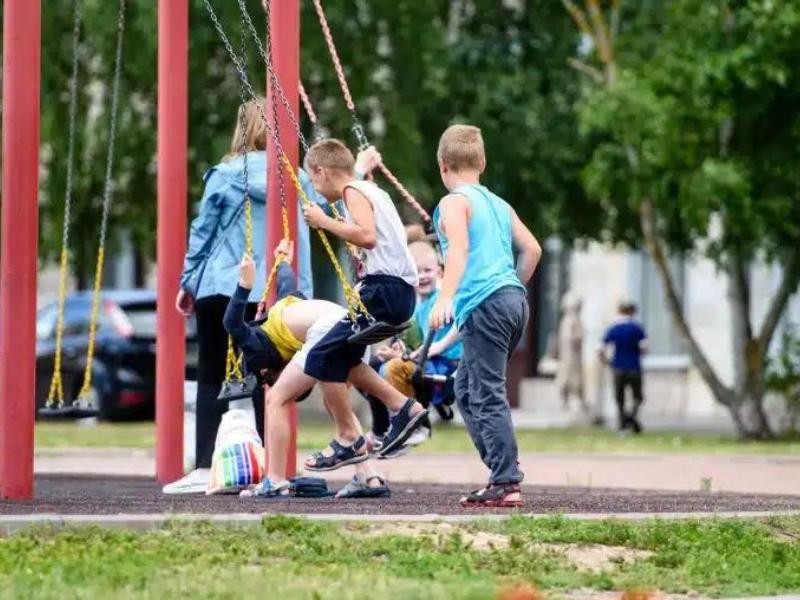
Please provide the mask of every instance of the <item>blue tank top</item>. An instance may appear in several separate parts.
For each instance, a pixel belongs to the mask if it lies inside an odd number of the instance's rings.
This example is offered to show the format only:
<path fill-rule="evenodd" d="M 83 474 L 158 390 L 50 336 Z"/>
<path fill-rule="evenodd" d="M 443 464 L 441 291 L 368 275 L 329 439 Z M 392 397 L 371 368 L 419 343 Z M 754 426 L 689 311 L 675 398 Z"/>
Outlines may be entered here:
<path fill-rule="evenodd" d="M 454 299 L 454 314 L 456 325 L 461 328 L 472 311 L 497 290 L 510 286 L 525 290 L 516 273 L 513 250 L 512 235 L 511 209 L 505 201 L 481 185 L 462 185 L 451 192 L 462 195 L 468 199 L 471 210 L 471 217 L 468 224 L 469 244 L 466 268 Z M 440 225 L 440 212 L 437 206 L 432 219 L 446 259 L 449 244 L 447 238 Z"/>

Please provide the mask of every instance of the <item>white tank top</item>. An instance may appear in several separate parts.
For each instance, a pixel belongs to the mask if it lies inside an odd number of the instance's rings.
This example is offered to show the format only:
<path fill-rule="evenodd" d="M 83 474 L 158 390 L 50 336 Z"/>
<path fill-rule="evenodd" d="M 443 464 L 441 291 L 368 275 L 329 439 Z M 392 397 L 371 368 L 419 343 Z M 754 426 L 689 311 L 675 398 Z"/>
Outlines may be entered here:
<path fill-rule="evenodd" d="M 361 249 L 366 275 L 388 275 L 398 277 L 415 287 L 418 285 L 418 276 L 415 263 L 408 249 L 406 233 L 397 211 L 390 197 L 387 193 L 372 182 L 364 180 L 351 182 L 347 186 L 355 189 L 363 194 L 369 201 L 373 210 L 376 233 L 376 244 L 374 249 Z M 352 222 L 349 212 L 347 218 Z"/>

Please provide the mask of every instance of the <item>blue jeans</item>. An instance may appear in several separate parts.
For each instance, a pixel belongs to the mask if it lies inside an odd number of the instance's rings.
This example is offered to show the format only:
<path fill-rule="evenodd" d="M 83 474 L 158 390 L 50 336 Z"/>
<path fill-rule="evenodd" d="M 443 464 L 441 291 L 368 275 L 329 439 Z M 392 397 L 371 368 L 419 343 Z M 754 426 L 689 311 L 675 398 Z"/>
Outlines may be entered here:
<path fill-rule="evenodd" d="M 455 388 L 459 408 L 471 438 L 484 464 L 491 470 L 490 484 L 519 483 L 524 477 L 518 466 L 518 450 L 506 390 L 506 374 L 509 357 L 521 338 L 527 322 L 529 310 L 526 296 L 523 290 L 515 287 L 505 287 L 496 291 L 471 312 L 460 331 L 463 347 L 463 354 L 456 377 Z"/>

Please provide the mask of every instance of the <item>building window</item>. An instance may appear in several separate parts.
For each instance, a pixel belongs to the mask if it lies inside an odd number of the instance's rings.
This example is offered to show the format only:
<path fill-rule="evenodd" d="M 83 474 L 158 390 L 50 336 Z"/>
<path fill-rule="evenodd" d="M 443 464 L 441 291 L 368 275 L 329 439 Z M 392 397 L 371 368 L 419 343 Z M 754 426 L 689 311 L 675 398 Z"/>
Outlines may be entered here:
<path fill-rule="evenodd" d="M 672 356 L 685 354 L 686 348 L 669 310 L 663 284 L 655 264 L 646 252 L 636 252 L 631 259 L 631 283 L 630 287 L 632 298 L 639 306 L 639 318 L 643 324 L 648 335 L 649 354 L 653 356 Z M 680 258 L 673 258 L 668 262 L 678 296 L 682 305 L 686 296 L 686 282 L 684 261 Z"/>

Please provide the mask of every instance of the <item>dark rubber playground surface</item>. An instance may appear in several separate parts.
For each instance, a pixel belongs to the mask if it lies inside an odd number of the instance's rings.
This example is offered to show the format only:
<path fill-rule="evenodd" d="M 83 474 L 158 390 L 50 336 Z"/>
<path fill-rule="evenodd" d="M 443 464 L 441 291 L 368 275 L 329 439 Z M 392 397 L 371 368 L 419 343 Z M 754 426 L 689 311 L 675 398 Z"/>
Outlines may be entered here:
<path fill-rule="evenodd" d="M 18 502 L 0 501 L 0 514 L 107 514 L 184 513 L 218 514 L 235 513 L 307 513 L 440 515 L 509 512 L 497 509 L 462 509 L 458 503 L 460 496 L 468 490 L 466 486 L 391 483 L 392 498 L 376 500 L 300 499 L 267 499 L 196 495 L 166 496 L 161 493 L 161 486 L 149 479 L 129 477 L 107 477 L 64 475 L 44 475 L 36 477 L 36 498 L 31 501 Z M 524 512 L 541 513 L 654 513 L 774 511 L 800 510 L 800 496 L 790 496 L 697 492 L 679 492 L 528 486 L 524 486 L 525 502 Z M 333 481 L 331 488 L 336 491 L 343 483 Z"/>

